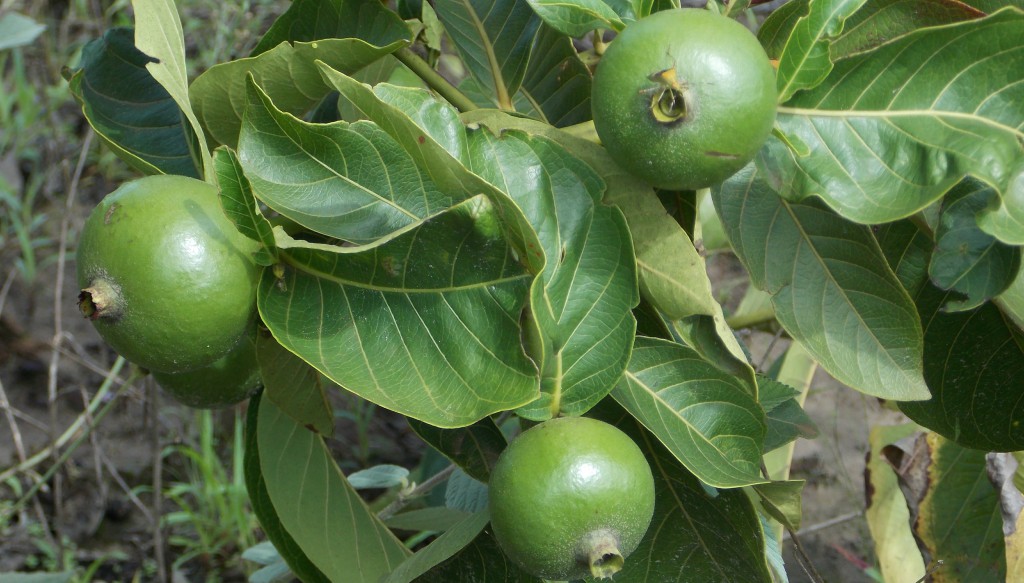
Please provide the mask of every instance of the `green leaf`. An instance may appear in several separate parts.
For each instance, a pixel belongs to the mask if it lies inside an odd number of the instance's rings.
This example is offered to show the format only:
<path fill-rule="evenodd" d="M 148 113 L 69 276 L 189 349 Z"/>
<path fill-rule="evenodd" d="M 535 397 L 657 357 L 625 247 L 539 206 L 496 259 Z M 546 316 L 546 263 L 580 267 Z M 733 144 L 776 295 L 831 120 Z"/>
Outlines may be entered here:
<path fill-rule="evenodd" d="M 778 481 L 752 485 L 753 490 L 759 495 L 762 506 L 769 515 L 792 531 L 796 531 L 800 528 L 802 513 L 802 501 L 801 497 L 806 480 L 790 480 L 788 481 Z"/>
<path fill-rule="evenodd" d="M 539 249 L 540 245 L 535 232 L 520 209 L 505 194 L 468 169 L 468 140 L 465 129 L 454 121 L 457 115 L 453 107 L 437 100 L 425 91 L 382 84 L 372 90 L 343 74 L 323 65 L 322 72 L 326 80 L 337 89 L 368 119 L 372 120 L 406 150 L 422 173 L 428 176 L 445 193 L 459 200 L 484 193 L 498 209 L 498 215 L 506 236 L 532 271 L 537 272 L 543 270 L 546 259 L 543 254 L 525 253 L 525 249 Z"/>
<path fill-rule="evenodd" d="M 449 508 L 471 513 L 476 513 L 488 508 L 488 490 L 487 485 L 470 476 L 457 467 L 448 479 L 445 494 L 445 505 Z"/>
<path fill-rule="evenodd" d="M 958 184 L 943 200 L 941 219 L 935 234 L 936 244 L 929 266 L 931 281 L 940 288 L 957 292 L 967 297 L 960 300 L 952 300 L 943 308 L 948 311 L 960 311 L 975 308 L 1008 288 L 1018 273 L 1021 263 L 1021 250 L 1001 243 L 978 227 L 975 216 L 992 202 L 997 201 L 997 195 L 992 188 L 974 179 L 967 179 Z"/>
<path fill-rule="evenodd" d="M 489 481 L 490 471 L 507 442 L 501 431 L 490 418 L 485 418 L 473 424 L 462 428 L 452 429 L 443 429 L 409 418 L 408 423 L 416 434 L 471 476 L 483 482 Z"/>
<path fill-rule="evenodd" d="M 924 328 L 924 374 L 933 395 L 929 401 L 900 404 L 900 409 L 914 421 L 963 446 L 990 451 L 1007 451 L 1024 450 L 1024 410 L 1020 409 L 1021 383 L 1024 373 L 1024 334 L 991 302 L 971 311 L 951 313 L 942 311 L 943 305 L 954 296 L 953 292 L 944 292 L 929 285 L 924 287 L 915 298 Z"/>
<path fill-rule="evenodd" d="M 680 320 L 679 327 L 690 343 L 723 369 L 745 378 L 753 392 L 754 376 L 741 347 L 725 322 L 721 307 L 712 294 L 703 258 L 697 252 L 689 236 L 665 209 L 652 188 L 621 169 L 600 145 L 537 121 L 493 111 L 473 111 L 461 116 L 466 123 L 483 125 L 496 134 L 506 130 L 519 130 L 528 134 L 546 137 L 560 144 L 589 165 L 604 180 L 606 187 L 603 202 L 618 207 L 625 217 L 632 237 L 641 295 L 669 319 Z"/>
<path fill-rule="evenodd" d="M 0 583 L 68 583 L 75 580 L 76 573 L 73 571 L 62 571 L 64 572 L 46 573 L 0 573 Z"/>
<path fill-rule="evenodd" d="M 257 335 L 256 349 L 264 388 L 264 397 L 290 416 L 295 422 L 308 429 L 326 436 L 332 435 L 334 428 L 334 418 L 332 409 L 327 399 L 319 373 L 304 361 L 284 348 L 266 333 Z"/>
<path fill-rule="evenodd" d="M 489 414 L 519 406 L 537 397 L 536 370 L 521 348 L 519 320 L 531 278 L 513 258 L 511 249 L 502 236 L 494 206 L 482 194 L 376 244 L 346 248 L 322 246 L 282 249 L 283 269 L 280 278 L 266 270 L 257 294 L 260 314 L 278 341 L 343 387 L 379 405 L 440 427 L 466 426 Z"/>
<path fill-rule="evenodd" d="M 946 25 L 982 17 L 984 13 L 957 0 L 867 0 L 861 8 L 847 19 L 842 34 L 832 43 L 831 51 L 834 60 L 872 49 L 884 43 L 922 28 Z"/>
<path fill-rule="evenodd" d="M 377 0 L 295 0 L 267 31 L 249 55 L 254 57 L 271 50 L 283 42 L 295 43 L 331 39 L 342 39 L 357 38 L 377 46 L 385 46 L 396 42 L 409 40 L 409 29 L 399 16 Z"/>
<path fill-rule="evenodd" d="M 365 122 L 322 125 L 303 122 L 277 109 L 268 96 L 254 84 L 250 84 L 248 105 L 239 141 L 238 156 L 256 196 L 274 210 L 308 228 L 326 235 L 357 243 L 367 243 L 414 224 L 451 206 L 457 200 L 443 191 L 420 170 L 406 151 L 378 126 Z"/>
<path fill-rule="evenodd" d="M 412 531 L 433 531 L 444 532 L 455 526 L 469 517 L 469 513 L 445 507 L 429 507 L 420 509 L 402 512 L 387 519 L 385 523 L 392 529 Z"/>
<path fill-rule="evenodd" d="M 865 482 L 867 499 L 866 518 L 880 569 L 885 581 L 919 581 L 925 576 L 925 565 L 911 531 L 911 519 L 906 500 L 900 490 L 896 474 L 882 453 L 883 448 L 911 436 L 921 429 L 915 424 L 908 423 L 900 425 L 873 425 L 870 430 L 868 441 L 870 447 L 865 472 Z"/>
<path fill-rule="evenodd" d="M 934 574 L 936 581 L 994 583 L 1006 581 L 1006 562 L 998 491 L 992 486 L 986 467 L 986 452 L 962 447 L 933 433 L 919 436 L 917 446 L 899 469 L 903 482 L 909 486 L 906 493 L 912 512 L 911 523 L 926 565 L 940 558 L 945 562 Z"/>
<path fill-rule="evenodd" d="M 482 510 L 468 516 L 404 562 L 382 581 L 382 583 L 409 583 L 455 555 L 473 541 L 483 530 L 488 523 L 490 518 L 488 510 Z"/>
<path fill-rule="evenodd" d="M 999 306 L 1000 310 L 1013 322 L 1019 330 L 1024 330 L 1024 269 L 1021 269 L 1017 276 L 1008 289 L 995 299 L 995 303 Z"/>
<path fill-rule="evenodd" d="M 189 147 L 189 129 L 183 123 L 180 109 L 166 90 L 153 77 L 145 65 L 153 60 L 135 48 L 133 30 L 129 28 L 110 28 L 101 38 L 90 41 L 83 47 L 80 66 L 69 80 L 70 89 L 82 106 L 83 114 L 98 135 L 123 160 L 143 174 L 164 173 L 200 177 Z"/>
<path fill-rule="evenodd" d="M 814 88 L 824 81 L 832 70 L 833 65 L 830 50 L 831 42 L 841 33 L 845 21 L 864 4 L 865 0 L 816 0 L 809 3 L 808 13 L 797 20 L 790 33 L 779 58 L 777 81 L 780 103 L 785 103 L 798 91 Z"/>
<path fill-rule="evenodd" d="M 764 553 L 764 535 L 756 512 L 749 497 L 741 489 L 715 490 L 704 485 L 693 475 L 650 433 L 613 403 L 606 401 L 592 411 L 593 415 L 615 425 L 633 438 L 647 456 L 654 476 L 656 497 L 653 521 L 640 545 L 626 560 L 623 570 L 615 575 L 615 583 L 683 583 L 713 581 L 730 581 L 754 583 L 771 581 Z"/>
<path fill-rule="evenodd" d="M 277 262 L 277 251 L 271 223 L 263 216 L 252 192 L 251 186 L 243 171 L 234 151 L 223 148 L 214 151 L 213 159 L 215 175 L 221 195 L 221 201 L 227 216 L 241 233 L 252 239 L 261 243 L 262 247 L 254 259 L 259 265 L 268 266 Z"/>
<path fill-rule="evenodd" d="M 190 141 L 190 146 L 199 150 L 199 155 L 194 155 L 202 177 L 212 174 L 212 158 L 202 128 L 193 110 L 189 95 L 184 42 L 182 27 L 174 0 L 131 0 L 135 19 L 135 44 L 139 50 L 153 59 L 145 65 L 152 76 L 168 93 L 181 110 L 196 138 L 194 143 Z"/>
<path fill-rule="evenodd" d="M 0 16 L 0 51 L 27 45 L 33 42 L 47 27 L 29 17 L 17 12 L 6 12 Z"/>
<path fill-rule="evenodd" d="M 198 115 L 212 140 L 236 148 L 244 114 L 249 103 L 246 80 L 251 76 L 279 110 L 298 116 L 308 111 L 331 90 L 320 75 L 318 61 L 341 71 L 354 72 L 406 45 L 408 41 L 400 40 L 381 46 L 374 45 L 360 39 L 329 39 L 309 42 L 283 43 L 258 56 L 240 59 L 215 65 L 198 77 L 192 84 L 191 97 Z"/>
<path fill-rule="evenodd" d="M 526 72 L 533 42 L 537 34 L 541 21 L 526 2 L 515 0 L 438 0 L 432 5 L 471 75 L 497 99 L 496 103 L 503 108 L 511 105 L 511 98 L 518 90 Z"/>
<path fill-rule="evenodd" d="M 592 169 L 559 145 L 547 139 L 510 130 L 496 136 L 486 129 L 470 132 L 470 169 L 514 199 L 535 229 L 547 262 L 531 288 L 531 314 L 542 340 L 534 351 L 542 370 L 542 397 L 518 413 L 533 420 L 544 420 L 558 414 L 579 416 L 609 393 L 625 371 L 635 332 L 635 321 L 630 310 L 638 304 L 635 263 L 629 230 L 620 210 L 599 203 L 604 184 Z"/>
<path fill-rule="evenodd" d="M 818 195 L 843 216 L 857 222 L 875 224 L 907 217 L 936 201 L 968 173 L 995 186 L 1003 202 L 978 218 L 983 228 L 1009 244 L 1024 238 L 1024 175 L 1024 155 L 1019 144 L 1024 135 L 1024 87 L 1017 74 L 1024 66 L 1024 12 L 1008 8 L 990 17 L 948 26 L 920 29 L 870 51 L 838 61 L 828 79 L 815 89 L 798 94 L 778 111 L 777 128 L 786 141 L 772 137 L 758 155 L 758 165 L 773 188 L 792 201 Z"/>
<path fill-rule="evenodd" d="M 770 58 L 777 60 L 785 48 L 793 29 L 799 20 L 807 16 L 809 0 L 791 0 L 784 3 L 772 12 L 757 30 L 757 38 Z"/>
<path fill-rule="evenodd" d="M 846 19 L 842 31 L 831 43 L 829 51 L 833 61 L 875 48 L 880 45 L 921 28 L 944 25 L 982 17 L 984 13 L 957 0 L 867 0 L 860 8 Z M 758 36 L 770 56 L 777 59 L 799 18 L 807 13 L 808 0 L 792 0 L 773 12 L 758 31 Z"/>
<path fill-rule="evenodd" d="M 895 273 L 901 284 L 912 296 L 917 294 L 928 281 L 928 270 L 933 244 L 929 236 L 922 231 L 909 220 L 902 220 L 871 228 L 886 258 L 887 263 Z"/>
<path fill-rule="evenodd" d="M 389 488 L 408 483 L 409 472 L 407 468 L 390 464 L 382 464 L 354 472 L 347 476 L 347 480 L 353 489 L 362 489 Z"/>
<path fill-rule="evenodd" d="M 257 433 L 260 463 L 267 491 L 282 524 L 313 563 L 332 581 L 377 582 L 379 578 L 397 567 L 410 553 L 374 515 L 348 483 L 330 456 L 328 449 L 319 436 L 303 428 L 268 400 L 259 404 Z"/>
<path fill-rule="evenodd" d="M 527 0 L 529 4 L 548 26 L 564 35 L 572 37 L 581 37 L 587 33 L 599 29 L 623 30 L 628 22 L 637 19 L 637 15 L 633 12 L 630 3 L 600 0 Z M 616 13 L 616 9 L 630 9 L 623 14 Z"/>
<path fill-rule="evenodd" d="M 1004 242 L 1015 245 L 1024 245 L 1024 160 L 1018 162 L 1017 167 L 1011 172 L 1007 181 L 1008 185 L 1003 191 L 1002 204 L 998 206 L 990 205 L 988 212 L 980 216 L 978 223 L 982 230 L 993 235 Z M 1018 132 L 1019 139 L 1022 132 Z"/>
<path fill-rule="evenodd" d="M 329 583 L 330 581 L 307 557 L 302 547 L 288 531 L 282 522 L 269 495 L 260 462 L 259 431 L 259 413 L 262 401 L 262 392 L 251 397 L 248 404 L 245 431 L 244 468 L 246 487 L 253 512 L 259 521 L 262 529 L 292 571 L 305 583 Z"/>
<path fill-rule="evenodd" d="M 801 406 L 798 400 L 800 392 L 793 388 L 767 377 L 758 377 L 759 401 L 766 412 L 767 430 L 764 442 L 764 452 L 770 452 L 798 438 L 813 439 L 818 436 L 818 429 L 813 421 Z"/>
<path fill-rule="evenodd" d="M 588 68 L 580 59 L 570 39 L 546 25 L 542 25 L 538 33 L 524 79 L 517 97 L 524 96 L 531 106 L 530 110 L 524 112 L 557 127 L 564 127 L 584 122 L 591 118 L 590 94 L 592 77 Z"/>
<path fill-rule="evenodd" d="M 416 579 L 416 583 L 451 583 L 455 582 L 478 583 L 540 583 L 541 579 L 526 574 L 508 559 L 488 530 L 483 530 L 473 541 L 454 556 L 448 559 Z"/>
<path fill-rule="evenodd" d="M 912 301 L 892 271 L 886 266 L 884 256 L 868 228 L 850 223 L 813 200 L 792 203 L 775 195 L 759 177 L 751 165 L 711 192 L 734 249 L 750 273 L 752 284 L 770 293 L 778 321 L 829 373 L 848 386 L 875 396 L 899 400 L 922 399 L 930 395 L 922 374 L 921 325 Z"/>
<path fill-rule="evenodd" d="M 685 346 L 661 340 L 637 337 L 627 374 L 612 393 L 614 399 L 657 437 L 687 469 L 707 484 L 717 487 L 729 488 L 764 482 L 759 468 L 765 431 L 764 412 L 742 381 L 721 371 Z"/>

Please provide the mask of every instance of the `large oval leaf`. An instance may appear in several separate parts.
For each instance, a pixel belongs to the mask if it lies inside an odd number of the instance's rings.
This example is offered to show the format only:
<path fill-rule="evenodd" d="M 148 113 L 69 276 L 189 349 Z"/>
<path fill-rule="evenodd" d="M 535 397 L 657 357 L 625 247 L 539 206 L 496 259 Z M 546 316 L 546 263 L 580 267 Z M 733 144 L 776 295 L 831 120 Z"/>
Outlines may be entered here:
<path fill-rule="evenodd" d="M 189 144 L 192 134 L 183 120 L 180 109 L 171 96 L 153 77 L 145 65 L 153 60 L 135 47 L 133 30 L 129 28 L 111 28 L 102 37 L 89 42 L 83 47 L 80 66 L 69 80 L 70 89 L 82 106 L 83 113 L 91 126 L 119 157 L 137 170 L 146 174 L 164 173 L 198 177 L 197 160 L 193 159 Z"/>
<path fill-rule="evenodd" d="M 537 371 L 522 349 L 520 319 L 532 277 L 515 261 L 509 244 L 503 238 L 495 210 L 482 194 L 379 243 L 360 247 L 296 246 L 280 251 L 285 264 L 279 277 L 266 269 L 258 291 L 259 313 L 277 340 L 343 387 L 377 404 L 442 428 L 469 425 L 488 414 L 520 406 L 538 397 Z"/>
<path fill-rule="evenodd" d="M 741 380 L 720 370 L 700 357 L 696 352 L 685 346 L 663 340 L 639 337 L 636 341 L 625 379 L 611 392 L 614 399 L 654 434 L 687 469 L 707 484 L 726 488 L 744 486 L 765 481 L 759 470 L 766 428 L 765 413 Z"/>
<path fill-rule="evenodd" d="M 195 80 L 190 89 L 190 95 L 200 121 L 212 140 L 220 144 L 236 147 L 247 102 L 247 79 L 251 76 L 260 84 L 279 109 L 297 115 L 305 113 L 331 90 L 321 77 L 316 61 L 321 61 L 336 69 L 354 72 L 407 44 L 405 40 L 395 41 L 382 46 L 375 46 L 362 39 L 332 39 L 292 44 L 284 42 L 258 56 L 235 60 L 213 66 Z"/>
<path fill-rule="evenodd" d="M 924 328 L 924 374 L 934 396 L 928 401 L 900 404 L 901 410 L 918 423 L 963 446 L 991 451 L 1014 451 L 1024 449 L 1024 394 L 1021 389 L 1024 376 L 1024 333 L 991 302 L 969 312 L 947 313 L 942 308 L 953 294 L 926 284 L 915 298 Z"/>
<path fill-rule="evenodd" d="M 945 310 L 964 310 L 976 307 L 1007 289 L 1018 273 L 1021 263 L 1021 249 L 1005 245 L 979 228 L 975 216 L 998 198 L 994 190 L 977 180 L 965 179 L 952 190 L 943 200 L 940 220 L 935 233 L 935 248 L 928 268 L 932 282 L 942 289 L 951 290 L 963 295 L 963 299 L 954 300 L 945 306 Z"/>
<path fill-rule="evenodd" d="M 639 302 L 636 279 L 636 266 L 629 230 L 619 209 L 599 204 L 604 185 L 592 169 L 559 145 L 544 138 L 513 131 L 505 132 L 499 137 L 484 129 L 470 133 L 471 169 L 503 191 L 518 204 L 536 231 L 547 263 L 531 289 L 531 314 L 541 336 L 542 398 L 519 414 L 539 421 L 556 415 L 580 415 L 612 391 L 626 367 L 636 326 L 631 311 Z"/>
<path fill-rule="evenodd" d="M 541 21 L 527 3 L 517 0 L 437 0 L 433 5 L 440 20 L 459 53 L 469 72 L 494 99 L 494 103 L 502 108 L 511 108 L 512 97 L 518 90 L 525 74 L 534 40 L 538 32 Z"/>
<path fill-rule="evenodd" d="M 638 548 L 626 559 L 624 567 L 614 578 L 617 583 L 654 583 L 728 582 L 765 583 L 771 581 L 765 558 L 765 539 L 759 518 L 749 497 L 741 489 L 715 490 L 706 486 L 685 468 L 658 439 L 613 403 L 606 401 L 593 410 L 594 416 L 615 425 L 629 435 L 643 450 L 651 466 L 655 482 L 655 510 L 652 522 Z"/>
<path fill-rule="evenodd" d="M 374 515 L 347 481 L 334 462 L 321 438 L 301 426 L 267 400 L 263 400 L 259 405 L 256 435 L 259 451 L 260 465 L 266 490 L 282 525 L 317 569 L 333 581 L 350 581 L 354 583 L 375 583 L 405 560 L 409 552 Z"/>
<path fill-rule="evenodd" d="M 314 231 L 355 243 L 367 243 L 413 224 L 452 205 L 457 199 L 444 192 L 427 176 L 422 173 L 407 152 L 378 126 L 367 122 L 323 124 L 305 123 L 277 109 L 267 94 L 250 81 L 245 119 L 239 141 L 238 156 L 256 196 L 274 210 Z"/>
<path fill-rule="evenodd" d="M 779 110 L 777 125 L 786 141 L 772 138 L 758 155 L 758 166 L 767 171 L 766 179 L 785 197 L 795 200 L 818 195 L 845 217 L 860 223 L 883 223 L 906 217 L 930 205 L 968 173 L 994 185 L 1002 197 L 1002 206 L 994 206 L 981 220 L 985 229 L 1007 243 L 1020 244 L 1024 236 L 1024 177 L 1011 186 L 1015 170 L 1022 173 L 1024 126 L 1024 12 L 1008 8 L 992 16 L 953 25 L 921 29 L 867 52 L 838 61 L 829 77 L 815 89 L 799 93 Z"/>
<path fill-rule="evenodd" d="M 777 320 L 800 342 L 828 372 L 844 383 L 870 395 L 899 400 L 923 399 L 930 396 L 922 374 L 922 332 L 913 302 L 892 271 L 868 228 L 850 223 L 814 200 L 795 203 L 780 198 L 761 180 L 751 165 L 713 191 L 716 206 L 734 249 L 750 273 L 753 285 L 771 294 Z"/>
<path fill-rule="evenodd" d="M 244 467 L 246 487 L 252 509 L 267 537 L 291 571 L 307 583 L 330 583 L 329 579 L 316 567 L 284 526 L 270 498 L 260 462 L 258 413 L 261 407 L 262 395 L 258 393 L 251 398 L 248 405 L 245 430 Z"/>

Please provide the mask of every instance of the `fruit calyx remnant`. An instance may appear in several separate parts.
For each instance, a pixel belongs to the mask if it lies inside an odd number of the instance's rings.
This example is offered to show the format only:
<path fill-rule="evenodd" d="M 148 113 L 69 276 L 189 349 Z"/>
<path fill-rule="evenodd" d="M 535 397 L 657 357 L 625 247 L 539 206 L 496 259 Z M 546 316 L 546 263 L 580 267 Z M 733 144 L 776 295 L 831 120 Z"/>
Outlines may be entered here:
<path fill-rule="evenodd" d="M 620 571 L 624 565 L 624 560 L 618 548 L 618 541 L 613 534 L 605 530 L 590 532 L 583 542 L 583 553 L 589 566 L 590 574 L 597 579 L 611 578 L 616 573 Z"/>
<path fill-rule="evenodd" d="M 685 83 L 680 83 L 676 77 L 676 71 L 674 67 L 653 73 L 649 78 L 661 85 L 654 90 L 650 107 L 650 111 L 656 122 L 665 125 L 673 125 L 690 120 L 693 116 L 693 95 L 687 88 Z"/>
<path fill-rule="evenodd" d="M 109 281 L 102 279 L 94 279 L 89 286 L 81 290 L 78 299 L 78 306 L 83 316 L 91 320 L 96 320 L 100 318 L 110 319 L 120 317 L 122 309 L 120 293 L 117 287 Z"/>

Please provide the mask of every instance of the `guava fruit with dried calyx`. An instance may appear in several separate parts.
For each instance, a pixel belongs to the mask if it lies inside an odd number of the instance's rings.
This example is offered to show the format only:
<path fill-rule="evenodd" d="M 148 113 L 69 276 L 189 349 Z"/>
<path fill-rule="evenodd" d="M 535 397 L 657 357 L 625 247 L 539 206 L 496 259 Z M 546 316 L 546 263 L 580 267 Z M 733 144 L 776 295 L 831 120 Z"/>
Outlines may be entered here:
<path fill-rule="evenodd" d="M 255 297 L 259 270 L 253 258 L 260 245 L 239 232 L 223 212 L 217 189 L 208 183 L 182 176 L 156 175 L 127 182 L 104 198 L 87 219 L 80 235 L 76 257 L 80 311 L 91 320 L 104 340 L 119 354 L 146 370 L 177 374 L 208 366 L 231 352 L 250 330 L 255 317 Z"/>
<path fill-rule="evenodd" d="M 628 25 L 609 45 L 595 71 L 592 89 L 592 109 L 595 131 L 606 149 L 624 169 L 656 187 L 673 190 L 694 190 L 718 184 L 747 165 L 767 140 L 774 124 L 777 106 L 775 69 L 755 36 L 739 22 L 703 9 L 684 8 L 660 11 Z"/>
<path fill-rule="evenodd" d="M 547 421 L 522 433 L 503 451 L 494 467 L 489 484 L 489 505 L 494 536 L 505 554 L 528 573 L 551 580 L 573 580 L 585 577 L 608 578 L 621 569 L 628 555 L 636 549 L 650 525 L 654 509 L 655 493 L 652 473 L 644 454 L 628 435 L 605 422 L 583 417 L 565 417 Z"/>
<path fill-rule="evenodd" d="M 256 353 L 255 334 L 249 334 L 239 342 L 233 350 L 212 364 L 190 371 L 178 373 L 152 372 L 152 376 L 168 394 L 181 404 L 194 408 L 207 409 L 227 407 L 241 402 L 250 397 L 261 386 L 261 377 Z"/>

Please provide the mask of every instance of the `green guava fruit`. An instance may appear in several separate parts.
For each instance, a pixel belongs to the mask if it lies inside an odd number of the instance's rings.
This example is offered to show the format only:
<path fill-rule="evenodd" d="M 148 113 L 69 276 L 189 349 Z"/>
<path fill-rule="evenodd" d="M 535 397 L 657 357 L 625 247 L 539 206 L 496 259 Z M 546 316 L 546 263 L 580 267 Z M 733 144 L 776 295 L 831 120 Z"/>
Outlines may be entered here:
<path fill-rule="evenodd" d="M 599 578 L 609 577 L 621 569 L 625 559 L 638 546 L 652 520 L 655 496 L 653 477 L 645 455 L 628 436 L 612 425 L 583 416 L 553 419 L 531 428 L 512 441 L 500 456 L 493 470 L 489 484 L 489 503 L 493 533 L 504 553 L 528 573 L 551 580 L 571 580 L 591 576 Z"/>
<path fill-rule="evenodd" d="M 661 11 L 628 25 L 610 44 L 595 70 L 592 89 L 592 111 L 596 133 L 607 150 L 623 168 L 659 189 L 691 190 L 717 185 L 749 163 L 767 139 L 775 122 L 777 97 L 775 71 L 766 53 L 750 30 L 732 19 L 701 9 L 686 8 Z"/>
<path fill-rule="evenodd" d="M 260 245 L 239 232 L 223 212 L 217 189 L 208 183 L 182 176 L 156 175 L 128 182 L 104 198 L 87 219 L 81 233 L 76 256 L 80 311 L 91 320 L 104 340 L 118 353 L 142 368 L 165 373 L 180 373 L 208 366 L 231 352 L 250 329 L 255 317 L 255 296 L 259 271 L 253 257 Z"/>
<path fill-rule="evenodd" d="M 254 339 L 251 335 L 241 340 L 233 350 L 212 364 L 190 371 L 179 373 L 152 372 L 153 377 L 167 393 L 180 403 L 193 408 L 210 409 L 231 406 L 247 399 L 260 387 L 261 380 Z"/>

